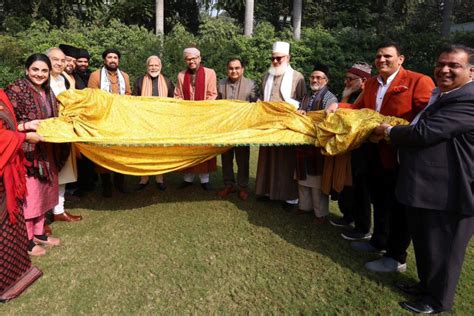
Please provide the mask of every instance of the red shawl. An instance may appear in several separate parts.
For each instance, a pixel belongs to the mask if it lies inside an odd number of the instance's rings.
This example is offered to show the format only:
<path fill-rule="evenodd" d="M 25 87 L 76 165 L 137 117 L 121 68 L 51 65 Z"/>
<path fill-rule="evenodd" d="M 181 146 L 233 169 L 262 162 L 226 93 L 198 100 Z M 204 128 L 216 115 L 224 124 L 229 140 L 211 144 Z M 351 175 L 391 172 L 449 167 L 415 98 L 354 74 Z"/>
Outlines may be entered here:
<path fill-rule="evenodd" d="M 26 187 L 26 169 L 25 167 L 26 161 L 21 147 L 27 134 L 16 132 L 17 123 L 14 115 L 12 106 L 4 91 L 0 89 L 0 106 L 4 108 L 0 110 L 0 182 L 0 189 L 3 184 L 4 192 L 0 192 L 0 198 L 4 194 L 6 198 L 6 209 L 0 209 L 0 219 L 3 224 L 6 214 L 8 214 L 10 222 L 16 224 L 16 217 L 20 212 L 21 206 L 27 192 Z"/>
<path fill-rule="evenodd" d="M 195 87 L 194 100 L 205 100 L 206 95 L 205 78 L 205 71 L 203 66 L 200 66 L 197 70 L 195 76 Z M 184 100 L 191 100 L 190 87 L 191 89 L 191 80 L 192 72 L 188 69 L 185 73 L 183 84 L 183 90 Z"/>

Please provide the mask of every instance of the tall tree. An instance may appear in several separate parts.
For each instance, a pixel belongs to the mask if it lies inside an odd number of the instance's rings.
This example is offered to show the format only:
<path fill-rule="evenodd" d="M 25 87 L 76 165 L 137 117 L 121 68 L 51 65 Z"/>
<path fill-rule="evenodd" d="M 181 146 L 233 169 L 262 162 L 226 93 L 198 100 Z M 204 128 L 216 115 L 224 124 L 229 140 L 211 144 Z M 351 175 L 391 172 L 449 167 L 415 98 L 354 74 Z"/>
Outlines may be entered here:
<path fill-rule="evenodd" d="M 454 4 L 454 0 L 443 0 L 442 22 L 441 32 L 441 36 L 445 38 L 449 37 L 450 33 L 451 24 L 452 20 L 452 16 Z"/>
<path fill-rule="evenodd" d="M 245 18 L 244 31 L 244 35 L 247 36 L 251 37 L 252 33 L 253 33 L 254 13 L 254 0 L 246 0 L 245 7 Z"/>
<path fill-rule="evenodd" d="M 157 36 L 165 34 L 164 33 L 164 0 L 155 0 L 155 22 L 156 20 L 155 31 Z"/>
<path fill-rule="evenodd" d="M 293 33 L 294 39 L 299 40 L 300 40 L 301 35 L 301 31 L 302 11 L 302 0 L 293 0 Z"/>

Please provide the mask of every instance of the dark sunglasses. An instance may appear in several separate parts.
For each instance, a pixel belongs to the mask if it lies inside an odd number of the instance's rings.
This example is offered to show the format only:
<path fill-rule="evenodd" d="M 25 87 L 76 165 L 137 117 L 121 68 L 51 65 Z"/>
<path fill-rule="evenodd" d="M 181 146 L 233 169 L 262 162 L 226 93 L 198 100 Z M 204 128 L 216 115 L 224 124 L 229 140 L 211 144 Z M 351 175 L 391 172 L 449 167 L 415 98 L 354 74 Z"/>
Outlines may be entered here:
<path fill-rule="evenodd" d="M 279 62 L 285 57 L 287 56 L 279 56 L 277 57 L 271 57 L 271 60 L 272 62 L 276 60 L 278 62 Z"/>

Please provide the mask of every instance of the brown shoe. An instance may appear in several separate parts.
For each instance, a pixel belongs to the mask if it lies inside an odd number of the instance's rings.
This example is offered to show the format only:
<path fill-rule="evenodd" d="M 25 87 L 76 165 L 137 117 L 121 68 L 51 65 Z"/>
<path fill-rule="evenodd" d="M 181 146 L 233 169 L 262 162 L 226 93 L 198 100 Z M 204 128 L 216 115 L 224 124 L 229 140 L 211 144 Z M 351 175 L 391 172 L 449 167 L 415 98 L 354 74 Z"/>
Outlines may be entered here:
<path fill-rule="evenodd" d="M 38 245 L 35 245 L 32 249 L 27 251 L 27 252 L 29 256 L 42 256 L 46 254 L 46 250 L 42 247 Z"/>
<path fill-rule="evenodd" d="M 45 224 L 44 227 L 44 234 L 48 236 L 52 235 L 52 230 L 50 226 Z"/>
<path fill-rule="evenodd" d="M 245 201 L 247 200 L 249 196 L 249 192 L 247 190 L 243 190 L 243 189 L 239 191 L 238 196 L 240 200 Z"/>
<path fill-rule="evenodd" d="M 235 193 L 236 191 L 236 189 L 232 186 L 226 186 L 226 187 L 217 192 L 217 195 L 222 198 L 226 197 L 227 196 L 232 193 Z"/>
<path fill-rule="evenodd" d="M 53 221 L 58 221 L 73 222 L 82 220 L 82 216 L 80 215 L 76 216 L 68 213 L 68 212 L 65 211 L 64 213 L 60 214 L 55 214 L 53 217 Z"/>

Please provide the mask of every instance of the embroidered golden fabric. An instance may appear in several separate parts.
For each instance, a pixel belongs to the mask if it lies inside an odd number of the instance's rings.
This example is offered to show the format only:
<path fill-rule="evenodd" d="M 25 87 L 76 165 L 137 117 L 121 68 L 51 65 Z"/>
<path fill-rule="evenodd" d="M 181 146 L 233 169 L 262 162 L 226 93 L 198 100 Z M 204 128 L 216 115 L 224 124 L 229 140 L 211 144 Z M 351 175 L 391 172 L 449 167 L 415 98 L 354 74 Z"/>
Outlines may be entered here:
<path fill-rule="evenodd" d="M 365 116 L 370 119 L 372 128 L 378 125 L 375 121 L 381 122 L 383 115 L 369 115 L 364 111 L 348 110 L 360 123 L 358 128 L 336 127 L 338 114 L 331 115 L 327 118 L 335 123 L 325 125 L 319 130 L 326 114 L 320 111 L 307 116 L 298 115 L 292 106 L 283 102 L 264 102 L 250 103 L 234 100 L 196 101 L 187 101 L 168 98 L 123 96 L 112 94 L 96 89 L 66 90 L 57 97 L 61 104 L 60 117 L 43 121 L 38 131 L 48 142 L 73 142 L 82 153 L 96 163 L 108 169 L 126 174 L 137 175 L 148 175 L 165 173 L 184 168 L 200 163 L 224 152 L 231 146 L 248 145 L 265 145 L 276 146 L 281 145 L 320 144 L 325 146 L 324 153 L 335 154 L 343 147 L 340 139 L 345 137 L 351 140 L 349 148 L 353 148 L 362 136 L 355 137 L 353 133 L 367 135 L 372 131 L 360 131 L 370 125 L 364 121 Z M 323 141 L 316 136 L 324 132 Z M 330 133 L 339 140 L 331 141 Z M 327 146 L 338 146 L 333 149 Z"/>

